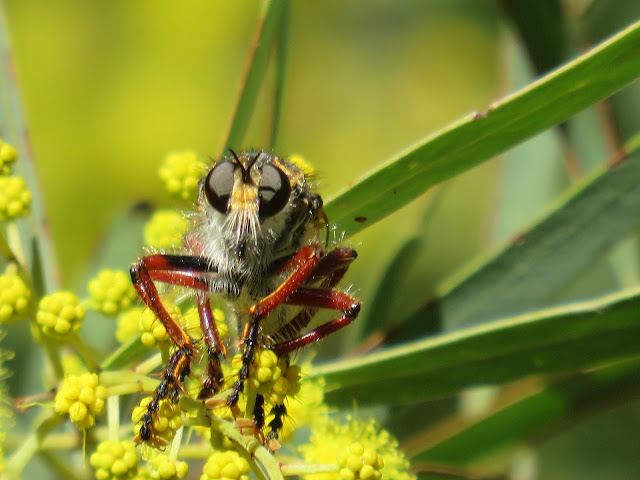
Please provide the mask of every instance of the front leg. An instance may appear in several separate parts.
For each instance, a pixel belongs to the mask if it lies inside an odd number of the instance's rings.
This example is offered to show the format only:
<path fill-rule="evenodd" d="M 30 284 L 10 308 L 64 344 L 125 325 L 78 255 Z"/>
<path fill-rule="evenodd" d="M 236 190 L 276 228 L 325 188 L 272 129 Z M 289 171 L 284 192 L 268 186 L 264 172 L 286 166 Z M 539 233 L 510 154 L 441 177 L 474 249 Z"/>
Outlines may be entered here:
<path fill-rule="evenodd" d="M 234 383 L 232 392 L 227 398 L 226 404 L 230 407 L 235 406 L 239 399 L 239 395 L 244 389 L 244 382 L 248 378 L 250 366 L 254 358 L 255 349 L 258 343 L 261 321 L 274 309 L 288 299 L 311 274 L 323 255 L 321 247 L 317 245 L 310 245 L 300 249 L 293 257 L 282 266 L 281 271 L 293 271 L 276 290 L 249 308 L 248 312 L 250 319 L 243 337 L 242 365 L 238 373 L 238 380 Z"/>
<path fill-rule="evenodd" d="M 194 354 L 194 341 L 170 315 L 163 304 L 154 281 L 194 288 L 200 291 L 208 291 L 207 275 L 214 273 L 209 262 L 204 257 L 154 254 L 142 258 L 130 268 L 130 273 L 133 284 L 142 299 L 163 325 L 176 349 L 172 355 L 163 372 L 163 377 L 152 398 L 142 419 L 142 424 L 137 442 L 157 441 L 152 430 L 153 418 L 157 411 L 161 400 L 168 397 L 175 402 L 185 378 L 189 374 L 191 367 L 191 361 Z"/>
<path fill-rule="evenodd" d="M 202 292 L 198 292 L 196 298 L 200 322 L 208 357 L 208 362 L 202 387 L 198 395 L 198 399 L 207 399 L 218 391 L 224 383 L 224 378 L 220 361 L 221 357 L 224 358 L 226 354 L 226 348 L 220 337 L 211 307 L 208 294 Z"/>

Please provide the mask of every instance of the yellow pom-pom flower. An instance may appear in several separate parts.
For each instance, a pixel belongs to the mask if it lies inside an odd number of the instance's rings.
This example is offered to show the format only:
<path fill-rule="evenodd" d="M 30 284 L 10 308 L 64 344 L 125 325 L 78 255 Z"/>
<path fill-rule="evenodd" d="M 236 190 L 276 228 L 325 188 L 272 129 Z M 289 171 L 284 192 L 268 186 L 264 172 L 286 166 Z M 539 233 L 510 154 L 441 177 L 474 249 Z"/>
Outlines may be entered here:
<path fill-rule="evenodd" d="M 195 202 L 197 199 L 197 186 L 200 179 L 205 173 L 207 168 L 207 164 L 201 160 L 195 152 L 191 150 L 184 150 L 170 153 L 166 156 L 162 165 L 159 170 L 159 175 L 170 195 L 188 201 Z"/>
<path fill-rule="evenodd" d="M 144 239 L 145 245 L 159 250 L 168 249 L 181 245 L 182 236 L 186 233 L 189 227 L 189 221 L 184 214 L 174 210 L 157 210 L 152 216 L 146 224 L 144 228 Z"/>
<path fill-rule="evenodd" d="M 157 480 L 157 477 L 154 472 L 152 472 L 148 465 L 146 465 L 138 468 L 136 474 L 129 479 L 132 480 Z"/>
<path fill-rule="evenodd" d="M 0 276 L 0 324 L 10 324 L 23 317 L 27 310 L 31 293 L 24 282 L 18 275 L 7 270 L 8 271 Z"/>
<path fill-rule="evenodd" d="M 257 389 L 259 393 L 267 393 L 275 381 L 281 377 L 282 373 L 282 365 L 277 356 L 272 350 L 262 349 L 257 351 L 254 357 L 254 361 L 251 366 L 248 383 L 253 387 Z"/>
<path fill-rule="evenodd" d="M 239 455 L 236 451 L 230 450 L 228 451 L 220 451 L 216 452 L 209 457 L 203 468 L 203 472 L 199 480 L 249 480 L 250 466 L 247 460 Z"/>
<path fill-rule="evenodd" d="M 324 402 L 325 383 L 323 378 L 310 379 L 304 375 L 308 370 L 310 364 L 303 364 L 302 368 L 301 379 L 298 383 L 299 387 L 298 392 L 292 395 L 293 397 L 287 404 L 287 415 L 284 420 L 282 431 L 280 435 L 280 439 L 285 442 L 291 439 L 296 429 L 307 426 L 313 429 L 323 429 L 329 421 L 328 407 Z"/>
<path fill-rule="evenodd" d="M 36 317 L 37 324 L 39 324 L 43 334 L 58 338 L 62 338 L 70 334 L 78 332 L 85 316 L 85 308 L 81 305 L 77 296 L 70 292 L 66 291 L 60 291 L 47 296 L 43 297 L 39 303 L 39 307 Z"/>
<path fill-rule="evenodd" d="M 0 221 L 5 221 L 28 215 L 32 198 L 32 196 L 25 182 L 21 177 L 13 176 L 0 176 Z"/>
<path fill-rule="evenodd" d="M 188 464 L 183 461 L 172 461 L 167 454 L 159 454 L 151 459 L 151 466 L 156 475 L 159 480 L 173 480 L 182 479 L 186 477 L 188 473 Z"/>
<path fill-rule="evenodd" d="M 409 462 L 398 448 L 398 442 L 389 432 L 379 427 L 374 420 L 366 422 L 347 417 L 347 421 L 343 425 L 330 420 L 323 428 L 314 429 L 308 443 L 298 447 L 306 463 L 317 464 L 337 463 L 341 467 L 340 472 L 309 475 L 308 480 L 378 480 L 381 469 L 384 465 L 384 478 L 392 480 L 416 480 L 416 475 L 409 472 Z"/>
<path fill-rule="evenodd" d="M 265 403 L 272 406 L 282 404 L 287 396 L 293 397 L 298 393 L 300 386 L 300 371 L 298 367 L 294 365 L 288 365 L 285 359 L 278 358 L 274 351 L 267 349 L 258 349 L 249 370 L 249 377 L 247 381 L 248 388 L 253 389 L 258 393 L 264 395 Z M 239 369 L 242 363 L 241 355 L 236 355 L 231 363 Z"/>
<path fill-rule="evenodd" d="M 55 411 L 61 414 L 69 414 L 71 421 L 75 423 L 78 428 L 83 429 L 93 426 L 95 423 L 95 416 L 104 410 L 106 394 L 105 388 L 99 384 L 98 375 L 90 373 L 86 373 L 81 375 L 70 375 L 65 378 L 55 398 Z"/>
<path fill-rule="evenodd" d="M 151 309 L 145 308 L 139 318 L 139 331 L 142 333 L 141 340 L 144 345 L 151 347 L 158 346 L 158 348 L 169 348 L 171 344 L 169 335 L 162 323 Z M 164 305 L 171 317 L 177 322 L 181 323 L 182 316 L 180 308 L 175 305 L 164 301 Z"/>
<path fill-rule="evenodd" d="M 182 411 L 178 404 L 172 404 L 169 399 L 165 398 L 159 401 L 157 412 L 153 416 L 153 421 L 151 427 L 155 438 L 158 443 L 156 444 L 151 443 L 151 445 L 159 448 L 164 446 L 172 439 L 176 432 L 182 425 Z M 138 437 L 142 424 L 142 418 L 148 410 L 148 406 L 153 397 L 149 396 L 142 399 L 139 405 L 133 409 L 131 418 L 134 423 L 134 435 Z"/>
<path fill-rule="evenodd" d="M 132 478 L 137 472 L 139 458 L 136 452 L 135 446 L 132 442 L 127 440 L 117 441 L 111 441 L 107 440 L 99 443 L 96 450 L 90 457 L 90 463 L 95 471 L 95 478 L 98 480 L 123 480 Z"/>
<path fill-rule="evenodd" d="M 120 312 L 130 307 L 133 301 L 136 297 L 136 292 L 128 275 L 124 272 L 104 269 L 95 277 L 89 281 L 88 290 L 92 300 L 92 304 L 93 308 L 109 316 L 114 316 Z"/>
<path fill-rule="evenodd" d="M 284 361 L 281 361 L 281 368 L 282 374 L 279 378 L 275 379 L 269 390 L 264 393 L 265 403 L 273 406 L 283 404 L 286 397 L 294 398 L 300 390 L 301 385 L 300 368 L 296 365 L 286 365 Z"/>
<path fill-rule="evenodd" d="M 365 448 L 361 442 L 354 442 L 344 451 L 338 454 L 337 464 L 341 467 L 340 474 L 341 480 L 380 480 L 382 475 L 381 471 L 384 466 L 383 460 L 377 453 L 375 449 Z"/>
<path fill-rule="evenodd" d="M 9 144 L 5 143 L 0 140 L 0 175 L 5 176 L 10 175 L 11 171 L 11 165 L 16 161 L 18 154 L 15 148 Z"/>
<path fill-rule="evenodd" d="M 137 337 L 140 334 L 139 327 L 140 318 L 144 310 L 144 307 L 134 307 L 121 313 L 117 320 L 117 325 L 115 335 L 118 342 L 125 343 L 133 338 Z"/>

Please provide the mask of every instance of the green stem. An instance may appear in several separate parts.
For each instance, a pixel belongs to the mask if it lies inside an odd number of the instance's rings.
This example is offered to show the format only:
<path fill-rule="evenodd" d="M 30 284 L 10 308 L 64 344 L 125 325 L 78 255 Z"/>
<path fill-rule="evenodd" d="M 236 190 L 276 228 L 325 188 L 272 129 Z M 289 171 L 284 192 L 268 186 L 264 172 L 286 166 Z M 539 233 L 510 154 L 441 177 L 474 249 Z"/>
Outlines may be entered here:
<path fill-rule="evenodd" d="M 20 474 L 26 465 L 33 456 L 39 450 L 42 443 L 49 433 L 59 426 L 64 420 L 64 416 L 57 414 L 53 414 L 52 416 L 45 418 L 17 450 L 13 454 L 9 459 L 6 465 L 6 471 L 7 479 L 15 479 L 19 478 Z"/>
<path fill-rule="evenodd" d="M 107 391 L 107 396 L 112 396 L 154 391 L 158 384 L 158 380 L 129 371 L 114 371 L 104 372 L 99 373 L 100 384 L 106 387 Z"/>
<path fill-rule="evenodd" d="M 180 450 L 182 442 L 182 439 L 184 431 L 184 426 L 181 426 L 176 432 L 172 441 L 170 452 L 168 457 L 169 461 L 173 463 L 177 461 L 178 454 Z"/>
<path fill-rule="evenodd" d="M 48 340 L 42 335 L 41 336 L 42 342 L 46 355 L 50 362 L 52 368 L 53 368 L 56 378 L 58 381 L 64 378 L 64 370 L 61 361 L 59 353 L 59 346 L 56 344 Z"/>
<path fill-rule="evenodd" d="M 164 364 L 161 353 L 158 353 L 145 361 L 139 364 L 135 371 L 140 374 L 147 375 L 160 366 Z"/>
<path fill-rule="evenodd" d="M 107 400 L 107 413 L 108 425 L 109 441 L 115 442 L 119 440 L 120 416 L 119 400 L 119 396 L 110 396 Z"/>
<path fill-rule="evenodd" d="M 135 363 L 140 359 L 148 355 L 150 349 L 141 343 L 139 336 L 122 345 L 102 362 L 101 366 L 103 370 L 119 369 L 130 366 Z"/>
<path fill-rule="evenodd" d="M 147 381 L 141 381 L 131 382 L 119 385 L 117 385 L 107 388 L 107 396 L 117 396 L 130 394 L 137 393 L 149 392 L 153 392 L 158 383 L 157 380 L 147 379 Z"/>
<path fill-rule="evenodd" d="M 49 470 L 56 473 L 56 477 L 71 480 L 87 480 L 87 475 L 80 474 L 68 464 L 64 462 L 62 462 L 59 456 L 50 451 L 40 450 L 37 455 L 46 462 L 50 468 Z"/>
<path fill-rule="evenodd" d="M 119 386 L 128 383 L 136 382 L 139 383 L 149 378 L 145 375 L 133 372 L 129 370 L 114 370 L 112 371 L 104 371 L 99 374 L 100 383 L 106 387 Z M 156 379 L 154 383 L 158 383 Z M 133 393 L 134 391 L 128 392 Z"/>
<path fill-rule="evenodd" d="M 77 432 L 66 432 L 64 433 L 49 434 L 43 441 L 40 446 L 40 450 L 51 450 L 70 451 L 76 449 L 80 444 L 79 437 Z M 12 435 L 8 434 L 4 446 L 6 451 L 13 451 L 24 443 L 25 439 L 24 435 Z"/>
<path fill-rule="evenodd" d="M 283 476 L 280 472 L 280 466 L 278 462 L 268 450 L 254 437 L 243 435 L 236 426 L 235 422 L 220 418 L 211 411 L 204 408 L 203 403 L 186 397 L 181 397 L 180 404 L 182 408 L 189 411 L 194 417 L 186 419 L 185 425 L 191 425 L 210 426 L 212 430 L 219 432 L 222 435 L 227 437 L 239 447 L 239 453 L 245 457 L 249 463 L 253 472 L 261 480 L 283 480 Z M 208 422 L 203 421 L 208 418 Z"/>
<path fill-rule="evenodd" d="M 254 473 L 259 476 L 266 474 L 267 478 L 271 480 L 283 480 L 279 464 L 273 455 L 255 438 L 243 435 L 236 427 L 234 422 L 222 419 L 210 412 L 209 416 L 211 420 L 212 427 L 220 432 L 232 440 L 248 454 L 250 464 Z M 256 464 L 256 459 L 260 464 Z"/>
<path fill-rule="evenodd" d="M 100 372 L 100 364 L 96 359 L 93 352 L 76 333 L 69 337 L 69 343 L 73 346 L 84 362 L 91 372 Z"/>
<path fill-rule="evenodd" d="M 182 459 L 187 460 L 198 460 L 207 459 L 212 453 L 212 446 L 208 443 L 203 443 L 199 444 L 191 444 L 183 445 L 180 450 L 180 455 Z"/>
<path fill-rule="evenodd" d="M 18 259 L 12 250 L 4 234 L 0 234 L 0 252 L 8 264 L 9 263 L 14 263 L 19 266 L 20 270 L 24 270 L 23 265 L 21 265 Z"/>

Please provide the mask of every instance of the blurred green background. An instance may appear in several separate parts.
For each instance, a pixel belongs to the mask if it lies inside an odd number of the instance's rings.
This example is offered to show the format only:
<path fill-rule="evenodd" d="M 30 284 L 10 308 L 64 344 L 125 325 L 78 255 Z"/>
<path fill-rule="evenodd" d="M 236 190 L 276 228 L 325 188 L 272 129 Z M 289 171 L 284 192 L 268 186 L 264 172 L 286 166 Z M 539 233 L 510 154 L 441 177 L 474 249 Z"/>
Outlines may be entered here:
<path fill-rule="evenodd" d="M 259 2 L 159 1 L 4 0 L 30 133 L 63 285 L 84 294 L 84 282 L 105 248 L 105 232 L 135 204 L 146 201 L 159 206 L 171 204 L 157 177 L 157 165 L 168 151 L 188 147 L 212 158 L 220 153 L 258 16 Z M 327 198 L 394 154 L 469 111 L 484 111 L 493 100 L 531 81 L 537 75 L 503 3 L 489 0 L 393 1 L 292 1 L 290 48 L 278 153 L 302 153 L 320 172 L 322 194 Z M 360 254 L 345 282 L 364 301 L 363 313 L 391 257 L 407 238 L 419 232 L 424 241 L 404 284 L 427 291 L 470 258 L 512 235 L 569 183 L 557 132 L 547 132 L 506 155 L 456 178 L 348 241 Z M 540 478 L 638 478 L 637 447 L 640 441 L 635 424 L 640 421 L 637 405 L 593 419 L 542 445 L 539 460 Z M 636 1 L 564 1 L 574 48 L 587 46 L 640 17 Z M 235 148 L 263 146 L 268 139 L 273 83 L 269 70 L 247 139 Z M 586 136 L 581 174 L 611 153 L 601 144 L 587 145 Z M 410 288 L 400 288 L 394 304 L 399 316 L 416 308 Z M 579 294 L 606 289 L 610 280 L 607 276 L 574 288 Z M 568 124 L 569 129 L 591 128 L 597 115 L 593 109 Z M 623 125 L 637 125 L 638 110 L 628 108 L 629 121 L 620 123 L 624 136 L 636 132 Z M 574 56 L 570 48 L 546 69 Z M 512 185 L 502 181 L 516 176 L 529 180 Z M 553 45 L 565 40 L 541 31 Z M 108 266 L 125 269 L 135 254 L 129 260 Z"/>

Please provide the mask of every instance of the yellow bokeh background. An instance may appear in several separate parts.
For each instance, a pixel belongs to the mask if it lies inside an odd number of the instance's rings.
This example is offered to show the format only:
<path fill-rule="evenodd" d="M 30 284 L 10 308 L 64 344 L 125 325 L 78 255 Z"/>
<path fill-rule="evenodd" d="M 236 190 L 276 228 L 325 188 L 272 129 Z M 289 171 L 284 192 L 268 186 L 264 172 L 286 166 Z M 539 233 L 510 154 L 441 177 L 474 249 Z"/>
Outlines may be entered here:
<path fill-rule="evenodd" d="M 8 0 L 4 1 L 42 189 L 64 283 L 73 286 L 84 280 L 87 266 L 111 222 L 137 201 L 148 201 L 156 206 L 170 203 L 156 175 L 158 163 L 168 151 L 188 147 L 210 157 L 220 153 L 259 14 L 259 2 L 155 1 Z M 322 193 L 326 199 L 390 157 L 463 114 L 482 109 L 505 89 L 500 74 L 500 16 L 493 2 L 372 2 L 363 1 L 292 2 L 290 44 L 280 137 L 276 150 L 281 154 L 300 153 L 320 171 Z M 483 238 L 493 170 L 490 163 L 455 180 L 438 224 L 425 277 L 433 280 L 472 253 Z M 418 227 L 427 196 L 350 240 L 361 253 L 349 278 L 363 297 L 368 297 L 391 254 Z M 273 87 L 273 67 L 267 73 L 249 132 L 240 148 L 265 146 L 268 136 Z"/>

